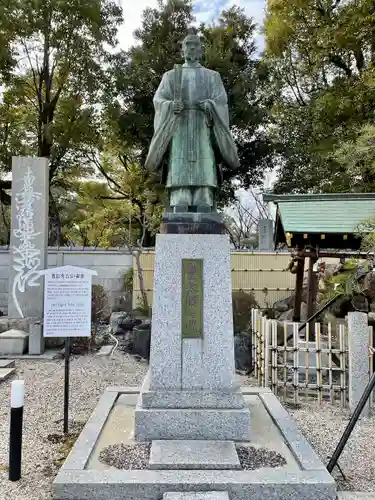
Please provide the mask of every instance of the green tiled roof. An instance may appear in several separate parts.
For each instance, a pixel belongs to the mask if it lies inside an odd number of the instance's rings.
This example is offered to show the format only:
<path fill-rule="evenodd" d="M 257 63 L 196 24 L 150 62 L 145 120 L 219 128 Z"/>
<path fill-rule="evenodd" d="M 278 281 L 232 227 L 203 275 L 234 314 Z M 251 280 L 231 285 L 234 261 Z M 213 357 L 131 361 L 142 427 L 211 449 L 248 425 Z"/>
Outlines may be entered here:
<path fill-rule="evenodd" d="M 355 232 L 359 224 L 370 217 L 375 215 L 375 193 L 362 194 L 346 193 L 338 194 L 296 195 L 281 195 L 265 194 L 263 197 L 264 201 L 272 201 L 278 205 L 278 209 L 284 231 L 292 233 L 328 233 L 345 234 Z"/>

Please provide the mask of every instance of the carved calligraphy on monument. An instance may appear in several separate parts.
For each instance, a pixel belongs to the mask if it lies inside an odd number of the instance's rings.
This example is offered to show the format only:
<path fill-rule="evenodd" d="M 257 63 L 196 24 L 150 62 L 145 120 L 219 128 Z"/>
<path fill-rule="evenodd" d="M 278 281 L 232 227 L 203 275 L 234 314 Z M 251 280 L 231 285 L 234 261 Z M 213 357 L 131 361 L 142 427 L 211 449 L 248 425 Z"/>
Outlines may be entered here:
<path fill-rule="evenodd" d="M 17 297 L 17 293 L 25 293 L 26 286 L 33 287 L 40 286 L 40 282 L 36 282 L 40 277 L 39 271 L 41 260 L 41 250 L 37 248 L 34 242 L 35 238 L 42 233 L 34 231 L 35 219 L 34 206 L 35 202 L 41 198 L 42 194 L 34 190 L 34 184 L 36 179 L 29 166 L 23 178 L 23 186 L 20 192 L 16 193 L 14 199 L 16 206 L 17 214 L 16 216 L 17 226 L 13 231 L 13 236 L 20 240 L 17 246 L 12 245 L 13 259 L 13 268 L 16 272 L 13 282 L 12 289 L 12 296 L 17 310 L 21 317 L 25 317 L 24 316 Z"/>
<path fill-rule="evenodd" d="M 182 338 L 203 338 L 203 261 L 199 259 L 182 259 L 182 307 L 181 311 L 182 323 Z"/>

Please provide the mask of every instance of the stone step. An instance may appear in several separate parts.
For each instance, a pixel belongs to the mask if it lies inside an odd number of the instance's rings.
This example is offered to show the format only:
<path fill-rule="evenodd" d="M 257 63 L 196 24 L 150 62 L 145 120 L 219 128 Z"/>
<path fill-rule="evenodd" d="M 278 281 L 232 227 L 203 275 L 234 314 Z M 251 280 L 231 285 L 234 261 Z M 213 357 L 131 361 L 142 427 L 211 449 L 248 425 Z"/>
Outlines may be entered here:
<path fill-rule="evenodd" d="M 0 359 L 0 369 L 5 368 L 11 368 L 15 367 L 15 360 L 9 359 Z"/>
<path fill-rule="evenodd" d="M 113 345 L 103 345 L 97 353 L 96 355 L 99 356 L 108 356 L 111 354 L 114 347 Z"/>
<path fill-rule="evenodd" d="M 167 440 L 213 440 L 236 441 L 250 441 L 250 417 L 249 408 L 237 409 L 148 409 L 137 407 L 135 411 L 135 440 L 140 441 Z"/>
<path fill-rule="evenodd" d="M 4 381 L 5 380 L 11 376 L 15 371 L 15 368 L 0 368 L 0 382 Z"/>
<path fill-rule="evenodd" d="M 149 464 L 150 469 L 162 470 L 166 469 L 173 470 L 180 470 L 184 469 L 191 470 L 196 469 L 200 470 L 205 469 L 232 470 L 241 468 L 236 449 L 233 441 L 179 440 L 152 440 Z"/>
<path fill-rule="evenodd" d="M 211 492 L 168 492 L 163 495 L 163 500 L 229 500 L 228 492 L 218 491 L 213 491 Z"/>

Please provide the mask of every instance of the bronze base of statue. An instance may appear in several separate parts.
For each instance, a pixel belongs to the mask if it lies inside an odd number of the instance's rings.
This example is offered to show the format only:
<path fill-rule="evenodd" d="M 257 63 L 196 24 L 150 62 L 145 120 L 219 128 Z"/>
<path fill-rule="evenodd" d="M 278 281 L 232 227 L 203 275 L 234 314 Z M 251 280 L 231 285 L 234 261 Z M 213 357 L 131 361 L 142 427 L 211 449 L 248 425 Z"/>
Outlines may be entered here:
<path fill-rule="evenodd" d="M 168 212 L 163 214 L 160 233 L 165 234 L 225 234 L 226 232 L 223 215 L 218 213 L 191 212 L 185 211 L 187 212 Z"/>

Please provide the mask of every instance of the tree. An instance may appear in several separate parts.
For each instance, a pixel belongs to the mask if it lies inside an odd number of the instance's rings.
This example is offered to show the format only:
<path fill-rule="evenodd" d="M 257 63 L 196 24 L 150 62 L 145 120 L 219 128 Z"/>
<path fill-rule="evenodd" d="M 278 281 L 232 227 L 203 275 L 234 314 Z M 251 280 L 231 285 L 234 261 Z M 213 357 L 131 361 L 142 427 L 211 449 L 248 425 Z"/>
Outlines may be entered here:
<path fill-rule="evenodd" d="M 371 0 L 352 0 L 344 2 L 339 0 L 308 0 L 304 3 L 297 0 L 269 0 L 265 25 L 266 45 L 265 63 L 272 71 L 272 92 L 277 103 L 273 109 L 276 125 L 272 133 L 279 146 L 279 179 L 276 187 L 277 191 L 349 191 L 356 182 L 352 173 L 334 152 L 353 140 L 361 127 L 372 123 L 375 109 L 374 90 L 375 73 L 374 69 L 375 53 L 373 18 L 375 6 Z M 375 180 L 367 176 L 368 185 L 362 185 L 366 191 Z"/>
<path fill-rule="evenodd" d="M 54 187 L 67 187 L 66 182 L 71 173 L 76 178 L 84 174 L 86 150 L 90 150 L 99 140 L 97 104 L 101 102 L 106 77 L 104 64 L 108 55 L 106 47 L 115 47 L 117 27 L 122 20 L 121 9 L 111 0 L 83 0 L 78 3 L 73 0 L 9 0 L 1 7 L 0 32 L 6 43 L 0 53 L 0 74 L 5 85 L 9 112 L 22 109 L 22 113 L 15 114 L 12 126 L 14 130 L 21 129 L 23 133 L 18 143 L 14 144 L 14 136 L 7 135 L 6 149 L 1 158 L 3 170 L 10 169 L 9 159 L 13 155 L 26 150 L 31 154 L 49 158 L 50 164 L 51 205 L 50 210 L 51 218 L 54 223 L 50 239 L 52 243 L 61 242 L 61 231 L 59 217 L 59 203 L 54 197 Z M 22 121 L 26 118 L 27 124 Z"/>
<path fill-rule="evenodd" d="M 240 8 L 233 8 L 222 13 L 217 23 L 210 25 L 201 24 L 200 31 L 205 51 L 203 64 L 220 72 L 228 93 L 231 122 L 238 147 L 242 167 L 236 172 L 224 170 L 223 201 L 233 199 L 234 191 L 231 181 L 235 176 L 242 186 L 248 187 L 259 182 L 265 169 L 271 166 L 273 157 L 270 143 L 261 128 L 267 121 L 267 113 L 261 89 L 262 78 L 266 78 L 255 56 L 254 32 L 255 27 L 251 19 Z M 120 136 L 125 147 L 132 151 L 133 156 L 140 165 L 144 163 L 153 133 L 153 122 L 154 112 L 152 99 L 164 73 L 172 68 L 174 64 L 182 60 L 180 42 L 186 34 L 188 26 L 194 21 L 192 4 L 191 0 L 160 0 L 157 8 L 148 8 L 144 11 L 141 26 L 135 33 L 136 44 L 129 51 L 121 52 L 113 58 L 112 93 L 118 99 L 110 108 L 113 116 L 119 116 Z"/>
<path fill-rule="evenodd" d="M 226 211 L 226 227 L 232 244 L 236 249 L 257 248 L 259 243 L 259 239 L 258 226 L 261 219 L 272 219 L 268 206 L 262 202 L 260 193 L 254 190 L 250 190 L 247 194 L 246 198 L 238 196 L 234 202 L 230 205 Z"/>

